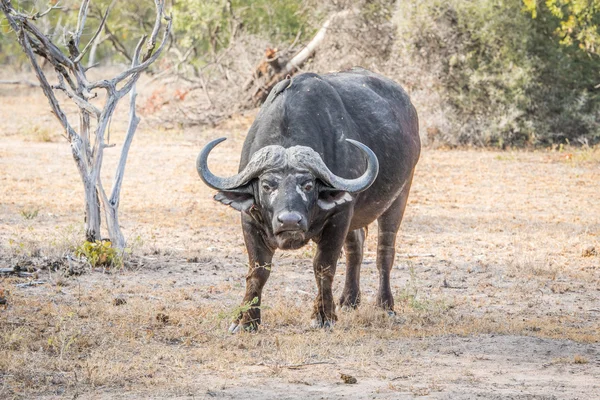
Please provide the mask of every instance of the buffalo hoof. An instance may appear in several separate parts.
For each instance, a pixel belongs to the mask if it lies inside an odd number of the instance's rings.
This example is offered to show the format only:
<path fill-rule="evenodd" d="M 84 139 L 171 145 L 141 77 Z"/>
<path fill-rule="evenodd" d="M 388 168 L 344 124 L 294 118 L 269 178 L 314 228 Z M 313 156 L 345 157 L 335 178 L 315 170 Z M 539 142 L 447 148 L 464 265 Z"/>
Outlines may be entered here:
<path fill-rule="evenodd" d="M 252 324 L 244 324 L 236 322 L 232 322 L 228 330 L 229 333 L 234 334 L 238 334 L 242 332 L 255 332 L 259 329 L 256 325 Z"/>
<path fill-rule="evenodd" d="M 354 310 L 355 310 L 355 308 L 351 306 L 345 305 L 341 305 L 336 308 L 337 311 L 346 312 L 350 312 Z"/>
<path fill-rule="evenodd" d="M 339 300 L 339 305 L 342 307 L 348 307 L 354 309 L 356 309 L 360 303 L 361 299 L 360 291 L 356 290 L 347 290 L 349 291 L 344 290 Z"/>
<path fill-rule="evenodd" d="M 335 324 L 335 321 L 329 319 L 323 320 L 322 318 L 318 317 L 316 318 L 311 320 L 311 328 L 315 329 L 319 329 L 332 330 Z"/>
<path fill-rule="evenodd" d="M 389 318 L 393 318 L 397 315 L 395 311 L 391 310 L 386 310 L 386 313 Z"/>

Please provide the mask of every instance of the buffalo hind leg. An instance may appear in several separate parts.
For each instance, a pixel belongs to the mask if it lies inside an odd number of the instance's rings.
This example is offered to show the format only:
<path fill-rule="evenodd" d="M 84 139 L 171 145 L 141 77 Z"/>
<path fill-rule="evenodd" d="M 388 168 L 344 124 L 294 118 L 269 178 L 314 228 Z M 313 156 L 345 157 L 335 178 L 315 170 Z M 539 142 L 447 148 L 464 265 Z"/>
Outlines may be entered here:
<path fill-rule="evenodd" d="M 275 250 L 268 247 L 261 236 L 256 234 L 256 228 L 252 226 L 252 223 L 246 222 L 243 217 L 243 226 L 244 238 L 248 252 L 249 262 L 249 269 L 246 279 L 246 291 L 240 308 L 242 311 L 236 316 L 229 329 L 229 333 L 237 333 L 241 330 L 252 331 L 256 330 L 261 321 L 261 313 L 260 309 L 261 303 L 262 291 L 271 271 L 272 259 Z"/>
<path fill-rule="evenodd" d="M 363 248 L 365 237 L 365 230 L 361 228 L 349 232 L 346 238 L 344 245 L 346 256 L 346 276 L 344 288 L 341 296 L 339 302 L 341 308 L 356 308 L 360 302 L 360 270 L 363 257 Z"/>
<path fill-rule="evenodd" d="M 378 234 L 377 257 L 376 263 L 379 274 L 379 287 L 376 299 L 376 305 L 387 311 L 391 315 L 393 315 L 394 301 L 390 283 L 390 276 L 395 257 L 395 246 L 397 233 L 403 216 L 407 201 L 410 187 L 410 181 L 399 196 L 391 205 L 378 219 Z"/>

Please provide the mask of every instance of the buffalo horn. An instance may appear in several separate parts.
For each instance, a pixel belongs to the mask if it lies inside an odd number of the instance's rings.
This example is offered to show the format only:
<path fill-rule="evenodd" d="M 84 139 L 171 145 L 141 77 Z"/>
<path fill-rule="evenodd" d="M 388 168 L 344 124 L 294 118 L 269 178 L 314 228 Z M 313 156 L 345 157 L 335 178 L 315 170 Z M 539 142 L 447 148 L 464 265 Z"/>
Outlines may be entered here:
<path fill-rule="evenodd" d="M 331 172 L 317 152 L 308 147 L 298 146 L 286 149 L 280 146 L 266 146 L 254 154 L 246 167 L 236 175 L 226 178 L 215 176 L 208 168 L 207 161 L 209 154 L 214 147 L 227 138 L 219 138 L 208 143 L 202 150 L 197 159 L 197 170 L 202 180 L 211 188 L 224 191 L 237 189 L 259 175 L 266 169 L 284 166 L 288 162 L 294 165 L 308 169 L 333 188 L 353 193 L 364 191 L 375 181 L 379 168 L 377 157 L 369 147 L 357 141 L 350 139 L 345 139 L 351 144 L 363 151 L 367 157 L 367 168 L 363 175 L 355 179 L 346 179 L 338 176 Z"/>
<path fill-rule="evenodd" d="M 247 168 L 235 175 L 230 177 L 219 177 L 213 174 L 209 169 L 207 164 L 208 156 L 212 149 L 222 142 L 226 140 L 226 138 L 222 137 L 209 142 L 201 151 L 197 158 L 196 166 L 201 179 L 210 187 L 217 190 L 225 191 L 235 189 L 248 182 L 252 177 L 247 172 Z"/>
<path fill-rule="evenodd" d="M 355 179 L 346 179 L 333 174 L 324 164 L 323 166 L 326 170 L 329 180 L 329 184 L 336 189 L 354 193 L 360 192 L 365 190 L 371 186 L 377 177 L 379 169 L 378 159 L 372 150 L 367 146 L 357 141 L 350 139 L 345 139 L 350 143 L 364 152 L 367 157 L 367 168 L 363 175 Z"/>

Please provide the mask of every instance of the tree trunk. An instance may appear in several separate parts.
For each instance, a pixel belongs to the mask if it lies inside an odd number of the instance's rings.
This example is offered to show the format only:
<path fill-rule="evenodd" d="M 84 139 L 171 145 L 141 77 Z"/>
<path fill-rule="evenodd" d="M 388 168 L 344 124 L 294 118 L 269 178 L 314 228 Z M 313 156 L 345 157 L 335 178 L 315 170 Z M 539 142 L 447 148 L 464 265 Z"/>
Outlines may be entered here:
<path fill-rule="evenodd" d="M 100 205 L 98 193 L 95 183 L 88 178 L 84 180 L 85 202 L 85 236 L 87 241 L 94 242 L 101 239 L 101 234 L 100 230 L 101 222 Z"/>
<path fill-rule="evenodd" d="M 120 228 L 118 217 L 118 206 L 114 206 L 111 204 L 104 204 L 105 215 L 105 219 L 108 232 L 112 247 L 120 249 L 124 249 L 126 245 L 125 239 Z"/>

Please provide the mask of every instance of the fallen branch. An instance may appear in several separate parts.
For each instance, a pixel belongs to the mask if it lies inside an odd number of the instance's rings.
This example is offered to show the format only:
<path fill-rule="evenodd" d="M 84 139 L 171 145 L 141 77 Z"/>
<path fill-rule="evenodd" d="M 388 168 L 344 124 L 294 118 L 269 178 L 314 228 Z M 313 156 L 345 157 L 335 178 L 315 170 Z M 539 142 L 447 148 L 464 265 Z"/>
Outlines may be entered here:
<path fill-rule="evenodd" d="M 436 257 L 436 255 L 434 254 L 427 253 L 425 254 L 406 254 L 398 255 L 399 257 L 410 258 L 423 258 L 432 257 Z"/>
<path fill-rule="evenodd" d="M 23 85 L 33 87 L 40 87 L 39 83 L 34 82 L 27 80 L 0 80 L 0 84 L 13 85 Z"/>
<path fill-rule="evenodd" d="M 456 289 L 461 290 L 468 289 L 468 287 L 460 286 L 453 286 L 449 284 L 445 278 L 444 279 L 442 286 L 443 288 L 452 289 Z"/>
<path fill-rule="evenodd" d="M 20 277 L 31 277 L 35 274 L 23 271 L 18 267 L 14 267 L 12 268 L 0 268 L 0 275 L 12 275 L 14 274 Z"/>
<path fill-rule="evenodd" d="M 39 285 L 44 284 L 48 281 L 40 280 L 33 280 L 35 281 L 25 282 L 27 283 L 22 283 L 15 285 L 16 287 L 20 288 L 24 288 Z"/>
<path fill-rule="evenodd" d="M 299 364 L 287 365 L 282 365 L 279 367 L 283 368 L 294 369 L 299 369 L 306 366 L 316 365 L 323 364 L 335 364 L 331 362 L 327 362 L 323 361 L 324 362 L 311 362 Z"/>
<path fill-rule="evenodd" d="M 263 103 L 274 86 L 288 76 L 296 73 L 314 54 L 326 36 L 331 23 L 334 19 L 344 17 L 353 12 L 352 10 L 343 10 L 332 15 L 327 19 L 312 40 L 284 65 L 280 65 L 276 55 L 271 52 L 267 51 L 266 58 L 257 69 L 262 70 L 269 68 L 274 73 L 270 74 L 264 71 L 259 74 L 253 73 L 254 77 L 243 85 L 244 87 L 250 89 L 256 80 L 262 76 L 268 76 L 267 82 L 260 84 L 252 93 L 249 99 L 250 103 L 255 106 Z"/>
<path fill-rule="evenodd" d="M 275 364 L 269 364 L 262 362 L 255 364 L 259 366 L 264 366 L 274 368 L 282 368 L 295 369 L 299 369 L 307 366 L 325 364 L 336 364 L 332 362 L 321 361 L 317 361 L 319 362 L 310 362 L 298 364 L 289 364 L 285 365 Z"/>
<path fill-rule="evenodd" d="M 431 253 L 415 254 L 407 253 L 403 253 L 405 254 L 396 254 L 397 259 L 398 258 L 419 258 L 436 257 L 436 255 Z M 374 251 L 365 251 L 364 254 L 367 255 L 375 255 L 378 253 Z"/>

